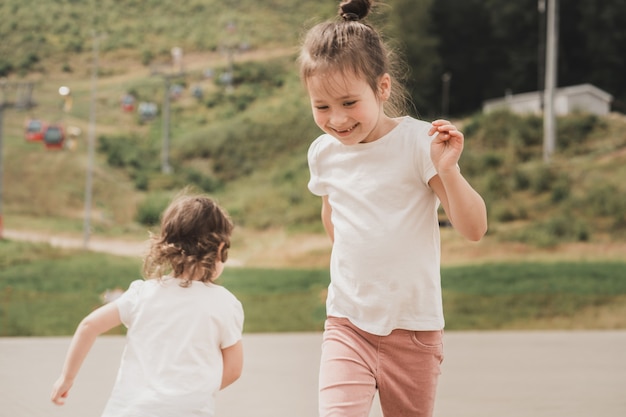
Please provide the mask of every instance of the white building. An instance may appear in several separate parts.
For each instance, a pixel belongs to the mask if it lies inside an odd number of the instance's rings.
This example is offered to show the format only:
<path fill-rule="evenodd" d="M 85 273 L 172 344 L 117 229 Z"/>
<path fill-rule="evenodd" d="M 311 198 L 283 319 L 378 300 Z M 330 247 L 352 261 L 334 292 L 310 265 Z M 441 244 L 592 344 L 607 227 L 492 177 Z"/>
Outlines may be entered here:
<path fill-rule="evenodd" d="M 560 116 L 575 112 L 589 113 L 599 115 L 607 115 L 610 111 L 610 105 L 613 98 L 610 94 L 590 84 L 581 84 L 581 85 L 559 88 L 555 90 L 554 103 L 554 108 L 555 114 Z M 542 114 L 541 104 L 544 93 L 534 92 L 518 94 L 508 94 L 503 98 L 487 100 L 483 102 L 483 112 L 488 113 L 500 110 L 508 110 L 514 113 L 522 114 L 525 113 Z"/>

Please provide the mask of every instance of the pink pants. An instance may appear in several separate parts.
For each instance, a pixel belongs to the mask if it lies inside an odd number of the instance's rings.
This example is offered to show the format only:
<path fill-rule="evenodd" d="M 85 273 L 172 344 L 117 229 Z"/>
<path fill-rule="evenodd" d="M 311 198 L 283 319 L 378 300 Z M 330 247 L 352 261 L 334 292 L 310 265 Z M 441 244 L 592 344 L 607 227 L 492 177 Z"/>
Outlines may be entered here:
<path fill-rule="evenodd" d="M 420 331 L 394 330 L 389 336 L 377 336 L 360 330 L 347 319 L 343 318 L 329 317 L 326 321 L 323 339 L 319 381 L 319 417 L 368 417 L 375 392 L 378 388 L 382 412 L 385 417 L 431 417 L 433 413 L 437 383 L 443 356 L 443 331 Z"/>

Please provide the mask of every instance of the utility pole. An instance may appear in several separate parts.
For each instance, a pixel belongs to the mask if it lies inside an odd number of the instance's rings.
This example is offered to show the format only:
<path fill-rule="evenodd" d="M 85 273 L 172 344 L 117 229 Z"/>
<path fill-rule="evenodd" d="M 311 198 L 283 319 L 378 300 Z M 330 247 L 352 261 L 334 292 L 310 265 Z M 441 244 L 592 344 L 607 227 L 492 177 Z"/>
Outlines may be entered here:
<path fill-rule="evenodd" d="M 184 72 L 172 73 L 164 73 L 157 69 L 152 68 L 152 76 L 161 76 L 164 82 L 164 93 L 162 111 L 162 138 L 161 161 L 161 171 L 165 174 L 169 174 L 173 171 L 169 161 L 170 137 L 170 121 L 171 117 L 170 112 L 172 79 L 184 78 L 186 74 Z"/>
<path fill-rule="evenodd" d="M 170 104 L 171 76 L 167 75 L 163 76 L 165 82 L 164 89 L 164 93 L 162 129 L 162 141 L 161 164 L 162 173 L 166 174 L 170 174 L 172 171 L 169 161 L 170 133 Z"/>
<path fill-rule="evenodd" d="M 3 79 L 0 82 L 0 89 L 2 92 L 2 101 L 0 101 L 0 239 L 3 239 L 4 228 L 3 217 L 3 161 L 3 121 L 4 109 L 9 107 L 20 108 L 28 108 L 34 105 L 32 101 L 33 82 L 8 82 Z M 15 88 L 16 92 L 16 99 L 15 103 L 12 103 L 7 100 L 7 90 L 12 88 Z"/>
<path fill-rule="evenodd" d="M 546 36 L 546 0 L 538 0 L 538 56 L 537 54 L 538 62 L 537 84 L 540 104 L 539 110 L 543 112 L 544 108 L 544 96 L 543 98 L 545 80 Z"/>
<path fill-rule="evenodd" d="M 4 105 L 3 101 L 0 105 L 0 240 L 3 239 L 3 210 L 2 205 L 3 183 L 3 168 L 2 164 L 3 158 L 3 121 Z"/>
<path fill-rule="evenodd" d="M 91 89 L 90 112 L 87 141 L 88 155 L 85 189 L 84 218 L 83 235 L 83 248 L 88 249 L 91 230 L 90 222 L 92 207 L 93 170 L 94 160 L 96 113 L 97 86 L 98 78 L 99 54 L 99 35 L 94 32 L 92 35 L 93 39 L 93 58 L 91 80 Z"/>
<path fill-rule="evenodd" d="M 554 109 L 554 103 L 557 73 L 558 21 L 558 0 L 547 0 L 547 25 L 546 48 L 546 62 L 545 81 L 544 104 L 544 140 L 543 159 L 545 163 L 549 163 L 552 155 L 555 149 L 556 135 L 556 121 Z"/>
<path fill-rule="evenodd" d="M 226 29 L 228 36 L 226 43 L 227 61 L 228 73 L 227 80 L 226 93 L 231 94 L 234 89 L 233 83 L 234 71 L 234 54 L 236 47 L 234 36 L 235 32 L 236 34 L 237 27 L 235 23 L 231 21 L 227 23 Z"/>

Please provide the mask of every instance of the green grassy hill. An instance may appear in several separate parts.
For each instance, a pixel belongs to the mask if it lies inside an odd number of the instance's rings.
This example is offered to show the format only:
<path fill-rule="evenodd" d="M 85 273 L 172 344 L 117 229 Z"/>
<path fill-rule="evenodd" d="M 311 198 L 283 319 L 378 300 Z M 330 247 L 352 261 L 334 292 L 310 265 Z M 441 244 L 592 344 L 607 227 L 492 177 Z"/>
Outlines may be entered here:
<path fill-rule="evenodd" d="M 0 5 L 0 65 L 0 76 L 10 72 L 28 73 L 34 71 L 46 74 L 62 71 L 83 74 L 85 59 L 76 60 L 76 56 L 91 51 L 94 33 L 103 38 L 101 49 L 104 54 L 117 59 L 126 58 L 146 65 L 169 62 L 171 49 L 177 46 L 188 52 L 215 52 L 229 45 L 246 45 L 251 48 L 273 48 L 295 45 L 301 32 L 303 23 L 312 18 L 326 18 L 334 14 L 337 4 L 333 2 L 295 2 L 287 0 L 243 0 L 232 2 L 213 0 L 190 0 L 183 3 L 173 0 L 97 0 L 86 1 L 64 0 L 4 0 Z M 114 71 L 124 71 L 122 66 Z"/>
<path fill-rule="evenodd" d="M 221 1 L 192 1 L 181 4 L 171 1 L 98 2 L 96 19 L 91 3 L 7 0 L 0 5 L 0 21 L 0 67 L 13 69 L 9 82 L 33 81 L 36 106 L 26 110 L 7 108 L 4 112 L 4 228 L 80 233 L 83 223 L 83 207 L 87 159 L 86 146 L 91 99 L 92 29 L 104 35 L 99 40 L 100 47 L 96 101 L 96 129 L 97 143 L 92 220 L 94 234 L 145 238 L 145 228 L 155 221 L 168 198 L 187 184 L 216 196 L 228 209 L 239 227 L 256 231 L 283 229 L 291 233 L 322 233 L 319 217 L 319 201 L 307 191 L 306 148 L 320 132 L 313 123 L 307 98 L 297 77 L 294 61 L 303 24 L 334 15 L 336 3 L 273 1 L 241 1 L 227 10 Z M 457 121 L 466 133 L 466 148 L 460 167 L 489 204 L 491 249 L 507 242 L 548 249 L 560 244 L 624 244 L 626 240 L 626 118 L 616 114 L 603 118 L 577 114 L 558 120 L 558 150 L 550 166 L 541 159 L 542 119 L 504 114 L 478 115 Z M 161 173 L 162 116 L 144 121 L 137 112 L 123 112 L 120 99 L 129 92 L 140 102 L 155 102 L 161 110 L 166 87 L 163 74 L 175 74 L 170 53 L 173 46 L 183 47 L 183 75 L 171 77 L 172 85 L 180 85 L 180 94 L 171 101 L 170 156 L 173 174 Z M 24 123 L 32 117 L 81 129 L 73 148 L 54 152 L 24 140 Z M 63 100 L 57 89 L 67 85 L 72 91 L 72 109 L 63 112 Z M 232 62 L 232 91 L 222 78 Z M 9 101 L 17 92 L 7 89 Z M 232 21 L 236 30 L 226 29 Z"/>
<path fill-rule="evenodd" d="M 91 101 L 92 33 L 101 33 L 96 101 L 96 148 L 91 225 L 96 238 L 143 240 L 169 198 L 187 185 L 213 195 L 230 211 L 237 225 L 230 264 L 238 263 L 251 268 L 228 268 L 224 281 L 245 302 L 247 314 L 247 331 L 319 330 L 322 322 L 329 247 L 319 220 L 320 201 L 307 191 L 306 149 L 319 132 L 311 117 L 308 100 L 297 77 L 295 63 L 298 39 L 304 24 L 334 15 L 336 3 L 275 0 L 227 2 L 191 0 L 186 2 L 137 0 L 87 2 L 42 0 L 5 0 L 0 5 L 0 74 L 8 73 L 1 100 L 12 103 L 19 92 L 9 86 L 23 81 L 34 82 L 33 98 L 37 105 L 28 109 L 6 108 L 3 113 L 3 213 L 5 229 L 81 236 L 83 225 L 88 133 Z M 466 243 L 448 228 L 442 228 L 444 299 L 451 329 L 583 328 L 596 329 L 625 328 L 623 266 L 626 239 L 626 116 L 614 114 L 602 118 L 580 114 L 559 118 L 557 152 L 549 166 L 542 161 L 542 119 L 501 113 L 487 116 L 478 114 L 456 121 L 466 134 L 466 147 L 460 165 L 467 178 L 484 197 L 489 207 L 490 234 L 478 244 Z M 139 278 L 139 260 L 0 240 L 0 335 L 68 335 L 83 314 L 100 303 L 99 296 L 108 289 L 127 286 L 130 279 Z M 125 112 L 121 106 L 122 97 L 130 92 L 139 102 L 154 102 L 162 109 L 165 87 L 164 73 L 172 75 L 170 82 L 182 88 L 171 104 L 170 135 L 171 174 L 161 173 L 163 117 L 145 121 L 137 111 Z M 61 123 L 68 129 L 81 130 L 70 147 L 54 151 L 24 139 L 24 123 L 33 118 Z M 170 51 L 175 45 L 184 49 L 183 75 L 175 76 Z M 58 90 L 62 85 L 71 88 L 72 106 L 65 112 Z M 232 89 L 222 82 L 232 62 Z M 237 30 L 226 30 L 231 21 Z"/>

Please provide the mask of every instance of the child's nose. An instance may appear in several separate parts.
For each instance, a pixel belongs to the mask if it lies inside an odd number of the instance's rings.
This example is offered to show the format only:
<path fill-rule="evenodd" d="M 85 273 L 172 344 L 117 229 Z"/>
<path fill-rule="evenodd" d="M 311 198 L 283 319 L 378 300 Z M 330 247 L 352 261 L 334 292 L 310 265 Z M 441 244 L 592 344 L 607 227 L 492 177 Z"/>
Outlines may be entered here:
<path fill-rule="evenodd" d="M 331 123 L 334 125 L 340 125 L 346 121 L 347 119 L 347 115 L 344 111 L 340 110 L 334 110 L 331 115 Z"/>

